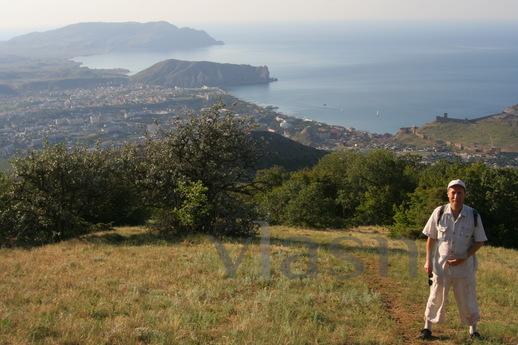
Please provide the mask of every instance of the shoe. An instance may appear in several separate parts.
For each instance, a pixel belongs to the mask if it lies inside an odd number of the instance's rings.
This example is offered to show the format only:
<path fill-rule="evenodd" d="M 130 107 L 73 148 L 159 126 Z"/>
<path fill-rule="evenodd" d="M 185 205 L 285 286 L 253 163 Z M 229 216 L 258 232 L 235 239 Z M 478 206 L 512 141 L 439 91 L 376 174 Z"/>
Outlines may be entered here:
<path fill-rule="evenodd" d="M 471 334 L 470 333 L 470 338 L 473 339 L 482 339 L 482 337 L 479 332 L 475 332 Z"/>
<path fill-rule="evenodd" d="M 432 332 L 428 329 L 424 328 L 426 329 L 422 329 L 419 336 L 416 338 L 423 340 L 429 340 L 433 339 L 432 334 Z"/>

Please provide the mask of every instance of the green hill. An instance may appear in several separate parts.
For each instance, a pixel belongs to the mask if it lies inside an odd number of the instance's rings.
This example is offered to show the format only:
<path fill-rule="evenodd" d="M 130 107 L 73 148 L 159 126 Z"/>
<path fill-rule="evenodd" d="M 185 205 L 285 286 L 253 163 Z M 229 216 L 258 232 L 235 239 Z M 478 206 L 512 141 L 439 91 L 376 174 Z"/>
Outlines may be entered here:
<path fill-rule="evenodd" d="M 298 143 L 279 134 L 263 131 L 253 131 L 252 138 L 257 142 L 260 153 L 260 157 L 257 165 L 257 169 L 269 168 L 275 165 L 284 167 L 287 171 L 294 171 L 313 166 L 328 152 Z"/>
<path fill-rule="evenodd" d="M 417 241 L 418 259 L 409 266 L 408 248 L 404 242 L 389 239 L 381 233 L 383 229 L 367 229 L 343 231 L 321 231 L 281 227 L 269 228 L 269 238 L 257 238 L 247 245 L 245 239 L 220 240 L 218 247 L 209 237 L 197 235 L 169 241 L 141 228 L 122 228 L 73 240 L 31 249 L 0 249 L 0 338 L 4 344 L 340 344 L 423 344 L 414 339 L 422 326 L 422 317 L 428 292 L 427 278 L 422 269 L 424 241 Z M 515 250 L 485 247 L 479 253 L 478 292 L 482 316 L 479 330 L 486 338 L 476 344 L 516 344 L 518 340 L 518 276 L 516 266 L 518 255 Z M 467 343 L 467 329 L 459 324 L 455 303 L 452 297 L 447 312 L 448 322 L 434 327 L 434 334 L 440 337 L 440 345 L 463 344 Z M 377 239 L 388 242 L 387 273 L 381 274 Z M 330 245 L 343 236 L 351 236 L 341 241 L 334 252 Z M 308 241 L 314 244 L 313 255 L 308 250 Z M 308 267 L 314 268 L 308 276 Z"/>
<path fill-rule="evenodd" d="M 504 112 L 471 120 L 454 119 L 445 117 L 439 117 L 433 122 L 415 129 L 402 129 L 396 135 L 394 139 L 404 143 L 418 146 L 443 145 L 449 146 L 455 149 L 471 152 L 488 152 L 492 151 L 513 152 L 518 152 L 518 106 L 514 106 L 506 109 Z"/>

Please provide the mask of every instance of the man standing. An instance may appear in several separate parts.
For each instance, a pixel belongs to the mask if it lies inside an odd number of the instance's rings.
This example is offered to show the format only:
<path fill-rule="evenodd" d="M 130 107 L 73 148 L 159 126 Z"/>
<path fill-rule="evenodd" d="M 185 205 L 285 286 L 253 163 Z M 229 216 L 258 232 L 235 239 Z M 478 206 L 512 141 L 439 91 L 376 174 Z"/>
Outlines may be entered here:
<path fill-rule="evenodd" d="M 447 192 L 449 204 L 435 208 L 422 232 L 427 236 L 425 269 L 431 279 L 430 293 L 425 312 L 425 322 L 424 327 L 419 336 L 420 339 L 432 339 L 432 323 L 444 322 L 447 296 L 450 287 L 452 287 L 462 323 L 469 325 L 469 333 L 471 338 L 480 338 L 477 328 L 477 322 L 479 318 L 479 310 L 476 298 L 476 281 L 475 276 L 477 265 L 475 254 L 487 239 L 480 216 L 476 210 L 464 204 L 466 189 L 465 183 L 461 180 L 457 179 L 451 181 L 447 187 Z"/>

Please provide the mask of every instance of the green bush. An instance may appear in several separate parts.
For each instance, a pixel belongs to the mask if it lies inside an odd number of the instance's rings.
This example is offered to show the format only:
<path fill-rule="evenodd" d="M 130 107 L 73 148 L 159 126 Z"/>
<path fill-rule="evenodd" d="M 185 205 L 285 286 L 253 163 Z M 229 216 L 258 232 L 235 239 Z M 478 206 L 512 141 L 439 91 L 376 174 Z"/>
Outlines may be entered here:
<path fill-rule="evenodd" d="M 346 225 L 369 224 L 380 224 L 384 225 L 392 223 L 396 205 L 401 204 L 415 187 L 417 178 L 414 176 L 415 158 L 399 157 L 387 151 L 376 150 L 365 154 L 352 151 L 336 151 L 325 156 L 310 170 L 294 173 L 287 178 L 270 171 L 269 183 L 264 183 L 265 175 L 258 175 L 256 182 L 271 190 L 262 190 L 255 195 L 261 213 L 274 223 L 319 227 L 341 227 Z"/>
<path fill-rule="evenodd" d="M 26 156 L 13 159 L 11 177 L 7 189 L 2 195 L 2 204 L 0 210 L 0 230 L 3 234 L 4 242 L 16 244 L 45 243 L 72 237 L 85 233 L 90 225 L 98 223 L 111 223 L 120 224 L 144 221 L 145 212 L 140 205 L 137 191 L 125 169 L 129 162 L 124 154 L 124 150 L 88 150 L 82 147 L 67 149 L 63 144 L 54 146 L 45 146 L 42 150 L 31 152 Z"/>
<path fill-rule="evenodd" d="M 350 188 L 355 189 L 358 200 L 357 206 L 355 210 L 354 223 L 361 225 L 390 225 L 393 221 L 395 207 L 405 201 L 409 193 L 415 189 L 416 185 L 416 181 L 415 174 L 420 170 L 413 159 L 405 156 L 399 157 L 391 152 L 383 150 L 373 150 L 360 157 L 350 169 L 349 178 Z"/>
<path fill-rule="evenodd" d="M 290 225 L 306 226 L 310 227 L 321 228 L 339 227 L 341 220 L 337 215 L 336 190 L 335 186 L 327 181 L 316 181 L 311 181 L 311 182 L 303 187 L 287 204 L 285 210 L 285 215 L 286 223 Z"/>
<path fill-rule="evenodd" d="M 175 192 L 180 201 L 178 207 L 168 208 L 165 207 L 157 209 L 155 214 L 156 220 L 156 225 L 160 231 L 170 233 L 190 233 L 198 231 L 203 225 L 209 213 L 209 206 L 207 203 L 207 188 L 199 181 L 193 183 L 189 183 L 181 181 L 177 185 Z"/>
<path fill-rule="evenodd" d="M 257 230 L 253 222 L 255 218 L 253 205 L 243 202 L 242 197 L 249 192 L 249 185 L 252 181 L 257 158 L 257 149 L 249 134 L 253 124 L 248 119 L 236 116 L 223 110 L 219 104 L 197 116 L 191 116 L 186 120 L 178 123 L 174 130 L 164 133 L 164 139 L 146 144 L 144 164 L 146 173 L 141 184 L 146 192 L 148 202 L 157 208 L 158 222 L 164 231 L 171 231 L 173 223 L 180 229 L 210 233 L 232 235 L 253 233 Z M 199 184 L 204 190 L 190 194 L 182 187 L 195 188 Z M 197 213 L 187 217 L 186 213 L 194 206 Z M 193 224 L 184 228 L 185 222 Z"/>
<path fill-rule="evenodd" d="M 298 225 L 298 224 L 292 213 L 291 217 L 287 212 L 287 208 L 291 201 L 297 197 L 301 190 L 305 188 L 310 182 L 310 176 L 304 171 L 301 171 L 290 174 L 288 179 L 278 180 L 275 183 L 276 178 L 272 181 L 262 184 L 263 187 L 260 192 L 256 193 L 254 198 L 258 206 L 259 212 L 262 218 L 272 224 L 287 224 Z M 257 176 L 256 181 L 261 184 L 260 179 L 264 178 L 261 174 Z"/>

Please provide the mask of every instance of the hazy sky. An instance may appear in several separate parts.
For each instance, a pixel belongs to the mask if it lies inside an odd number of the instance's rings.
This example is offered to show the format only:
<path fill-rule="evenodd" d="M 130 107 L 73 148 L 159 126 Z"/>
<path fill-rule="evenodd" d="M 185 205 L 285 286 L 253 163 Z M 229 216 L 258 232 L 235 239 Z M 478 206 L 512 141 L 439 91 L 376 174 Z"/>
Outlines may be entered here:
<path fill-rule="evenodd" d="M 93 21 L 146 21 L 165 20 L 180 26 L 192 26 L 206 22 L 304 21 L 371 20 L 498 20 L 515 20 L 518 12 L 518 0 L 512 0 L 326 0 L 173 0 L 0 0 L 0 31 L 55 27 L 78 22 Z"/>

